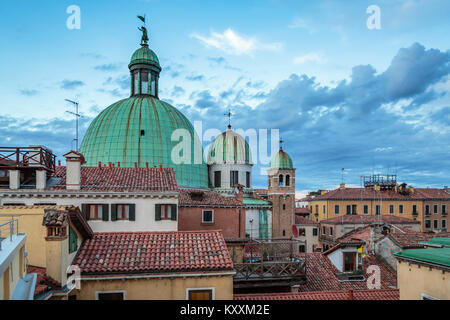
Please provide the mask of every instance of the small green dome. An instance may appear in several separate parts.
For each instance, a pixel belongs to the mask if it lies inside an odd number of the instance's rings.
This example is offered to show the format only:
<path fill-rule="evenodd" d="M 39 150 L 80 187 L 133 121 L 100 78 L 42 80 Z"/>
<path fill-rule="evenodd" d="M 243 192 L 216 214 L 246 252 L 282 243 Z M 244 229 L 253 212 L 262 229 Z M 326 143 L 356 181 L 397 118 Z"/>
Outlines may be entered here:
<path fill-rule="evenodd" d="M 113 104 L 100 113 L 91 123 L 85 135 L 81 145 L 80 152 L 84 155 L 87 166 L 97 166 L 99 161 L 106 165 L 110 162 L 117 164 L 119 162 L 122 167 L 133 167 L 135 162 L 139 167 L 145 167 L 147 162 L 150 166 L 174 167 L 177 181 L 179 186 L 208 187 L 208 174 L 207 167 L 203 160 L 203 149 L 201 149 L 202 155 L 201 161 L 196 161 L 194 152 L 195 140 L 201 146 L 200 141 L 190 121 L 178 110 L 169 104 L 149 95 L 140 95 L 121 100 Z M 171 136 L 176 129 L 185 129 L 190 134 L 191 144 L 191 163 L 175 164 L 171 157 L 175 146 L 179 146 L 180 140 L 172 141 Z"/>
<path fill-rule="evenodd" d="M 208 164 L 223 164 L 227 163 L 242 164 L 251 164 L 251 153 L 249 145 L 245 139 L 241 136 L 229 128 L 227 131 L 217 136 L 211 145 L 208 156 Z"/>
<path fill-rule="evenodd" d="M 292 160 L 289 155 L 282 150 L 279 150 L 272 158 L 270 164 L 270 168 L 275 169 L 293 169 L 293 164 Z"/>
<path fill-rule="evenodd" d="M 149 64 L 154 65 L 161 69 L 158 58 L 154 51 L 149 48 L 148 45 L 142 45 L 142 47 L 136 50 L 133 54 L 130 62 L 129 67 L 136 64 Z"/>

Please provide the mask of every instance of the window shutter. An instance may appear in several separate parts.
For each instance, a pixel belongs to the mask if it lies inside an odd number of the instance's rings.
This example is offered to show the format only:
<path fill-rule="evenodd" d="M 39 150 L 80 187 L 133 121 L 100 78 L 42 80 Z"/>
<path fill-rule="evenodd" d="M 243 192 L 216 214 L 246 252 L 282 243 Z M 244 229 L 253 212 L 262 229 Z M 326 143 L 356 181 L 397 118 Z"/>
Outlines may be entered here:
<path fill-rule="evenodd" d="M 171 220 L 176 221 L 177 219 L 177 206 L 176 204 L 172 204 L 171 207 Z"/>
<path fill-rule="evenodd" d="M 115 204 L 111 204 L 111 221 L 117 221 L 117 205 Z"/>
<path fill-rule="evenodd" d="M 109 205 L 107 204 L 103 204 L 102 207 L 102 220 L 105 221 L 109 221 Z"/>
<path fill-rule="evenodd" d="M 155 219 L 156 221 L 160 221 L 161 219 L 161 204 L 156 204 L 155 207 Z"/>
<path fill-rule="evenodd" d="M 130 204 L 129 207 L 129 221 L 135 221 L 135 206 L 137 205 L 133 204 Z"/>
<path fill-rule="evenodd" d="M 82 204 L 82 212 L 83 214 L 87 221 L 88 219 L 89 221 L 89 216 L 88 213 L 89 215 L 88 207 L 89 209 L 88 204 Z"/>

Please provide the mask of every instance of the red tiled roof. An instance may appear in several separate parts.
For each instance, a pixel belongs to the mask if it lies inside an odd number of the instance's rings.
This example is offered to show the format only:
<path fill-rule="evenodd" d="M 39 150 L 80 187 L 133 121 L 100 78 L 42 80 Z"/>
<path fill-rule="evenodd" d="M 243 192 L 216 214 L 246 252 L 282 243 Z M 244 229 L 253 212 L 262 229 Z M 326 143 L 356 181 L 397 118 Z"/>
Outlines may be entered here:
<path fill-rule="evenodd" d="M 300 253 L 297 255 L 301 258 L 306 258 L 306 267 L 307 269 L 306 282 L 299 287 L 299 291 L 303 292 L 314 291 L 326 291 L 347 290 L 351 288 L 355 290 L 362 290 L 367 289 L 366 281 L 340 281 L 336 274 L 338 270 L 325 255 L 319 252 L 312 253 Z M 380 267 L 381 275 L 381 289 L 388 289 L 396 286 L 396 272 L 386 264 L 383 260 L 379 259 L 372 255 L 369 255 L 363 258 L 363 268 L 366 280 L 367 280 L 368 276 L 366 272 L 369 265 L 377 265 Z"/>
<path fill-rule="evenodd" d="M 135 273 L 157 273 L 232 270 L 233 264 L 221 231 L 190 231 L 188 232 L 146 232 L 124 233 L 95 233 L 93 239 L 84 242 L 75 259 L 74 264 L 79 266 L 83 274 L 112 274 Z"/>
<path fill-rule="evenodd" d="M 343 189 L 339 188 L 328 192 L 323 195 L 319 195 L 309 201 L 332 200 L 362 200 L 360 199 L 368 200 L 379 199 L 380 197 L 383 199 L 408 200 L 424 200 L 439 199 L 450 200 L 450 194 L 446 193 L 443 189 L 426 189 L 422 188 L 414 189 L 414 192 L 410 194 L 404 195 L 393 190 L 385 190 L 378 192 L 371 188 L 345 188 Z"/>
<path fill-rule="evenodd" d="M 295 210 L 295 214 L 298 214 L 307 215 L 311 213 L 310 208 L 306 207 L 304 208 L 296 207 Z"/>
<path fill-rule="evenodd" d="M 296 215 L 295 216 L 295 224 L 298 225 L 319 225 L 318 223 L 308 218 L 302 216 Z"/>
<path fill-rule="evenodd" d="M 389 237 L 403 249 L 420 248 L 425 247 L 418 242 L 427 241 L 432 238 L 446 237 L 450 237 L 450 232 L 440 233 L 427 233 L 410 231 L 406 233 L 397 232 L 388 234 L 387 237 Z"/>
<path fill-rule="evenodd" d="M 371 228 L 373 228 L 369 225 L 370 226 L 360 227 L 352 231 L 337 239 L 336 238 L 336 242 L 341 243 L 348 243 L 353 241 L 356 242 L 366 241 L 370 238 L 371 232 Z"/>
<path fill-rule="evenodd" d="M 179 197 L 179 206 L 215 206 L 224 207 L 233 206 L 231 207 L 240 206 L 244 205 L 239 201 L 234 198 L 224 196 L 217 193 L 213 191 L 199 190 L 180 190 Z"/>
<path fill-rule="evenodd" d="M 37 275 L 36 287 L 35 288 L 34 297 L 36 297 L 44 293 L 49 292 L 56 288 L 60 288 L 61 284 L 46 274 L 46 269 L 44 268 L 28 265 L 27 268 L 27 273 L 36 273 Z"/>
<path fill-rule="evenodd" d="M 391 215 L 343 215 L 340 216 L 324 220 L 321 221 L 321 224 L 367 224 L 379 222 L 383 223 L 392 224 L 420 224 L 420 222 L 409 218 L 402 217 Z"/>
<path fill-rule="evenodd" d="M 81 189 L 87 191 L 114 191 L 118 192 L 129 191 L 178 191 L 178 187 L 173 168 L 160 168 L 154 167 L 148 168 L 100 167 L 81 167 L 82 187 Z M 66 167 L 58 166 L 54 175 L 56 177 L 61 178 L 58 184 L 51 189 L 66 189 Z"/>
<path fill-rule="evenodd" d="M 254 191 L 258 194 L 266 195 L 268 194 L 268 190 L 266 189 L 254 189 Z"/>
<path fill-rule="evenodd" d="M 346 291 L 323 291 L 309 292 L 287 293 L 252 294 L 240 294 L 234 295 L 234 300 L 350 300 L 352 296 L 352 300 L 399 300 L 399 289 L 381 289 L 379 290 L 355 290 L 350 293 L 350 290 Z"/>

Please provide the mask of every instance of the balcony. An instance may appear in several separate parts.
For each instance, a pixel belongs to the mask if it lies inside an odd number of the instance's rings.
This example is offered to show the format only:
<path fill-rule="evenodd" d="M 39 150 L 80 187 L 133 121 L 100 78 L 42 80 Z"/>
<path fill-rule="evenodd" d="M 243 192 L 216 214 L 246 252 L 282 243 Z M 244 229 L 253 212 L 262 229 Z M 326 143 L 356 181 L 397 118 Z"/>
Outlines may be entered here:
<path fill-rule="evenodd" d="M 15 170 L 22 169 L 42 169 L 46 170 L 50 172 L 54 172 L 56 164 L 56 156 L 49 150 L 41 146 L 31 146 L 29 147 L 20 147 L 14 148 L 4 147 L 0 147 L 0 167 L 3 169 Z"/>
<path fill-rule="evenodd" d="M 234 279 L 234 288 L 241 288 L 264 287 L 275 286 L 288 286 L 301 283 L 305 280 L 306 274 L 306 261 L 297 257 L 298 247 L 305 244 L 305 241 L 278 239 L 273 239 L 269 240 L 249 240 L 243 243 L 242 257 L 233 257 L 233 262 L 236 272 Z"/>

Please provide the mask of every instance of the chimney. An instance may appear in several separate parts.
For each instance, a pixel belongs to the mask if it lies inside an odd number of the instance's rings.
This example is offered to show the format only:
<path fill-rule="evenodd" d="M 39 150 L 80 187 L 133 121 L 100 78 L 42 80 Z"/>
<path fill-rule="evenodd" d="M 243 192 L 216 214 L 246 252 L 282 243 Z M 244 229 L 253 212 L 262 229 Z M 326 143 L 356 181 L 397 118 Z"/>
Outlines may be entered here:
<path fill-rule="evenodd" d="M 159 170 L 161 174 L 162 176 L 163 174 L 163 168 L 161 164 L 159 166 Z"/>
<path fill-rule="evenodd" d="M 44 190 L 46 187 L 47 175 L 45 170 L 37 170 L 36 173 L 36 189 L 39 190 Z"/>
<path fill-rule="evenodd" d="M 409 188 L 409 192 L 410 194 L 414 194 L 414 191 L 415 193 L 414 187 L 410 186 Z"/>
<path fill-rule="evenodd" d="M 349 290 L 348 294 L 349 292 L 348 300 L 353 300 L 354 298 L 353 293 L 353 289 L 349 289 Z"/>
<path fill-rule="evenodd" d="M 102 164 L 99 160 L 98 164 L 98 168 L 101 168 L 102 166 Z"/>
<path fill-rule="evenodd" d="M 72 151 L 63 156 L 66 158 L 66 190 L 81 190 L 81 165 L 83 165 L 85 161 L 83 155 L 74 151 Z"/>
<path fill-rule="evenodd" d="M 237 194 L 235 191 L 235 196 L 236 200 L 237 200 L 242 203 L 243 203 L 243 192 L 244 186 L 240 184 L 236 185 L 236 186 L 238 190 Z"/>
<path fill-rule="evenodd" d="M 138 163 L 134 162 L 134 168 L 137 169 L 137 164 Z"/>
<path fill-rule="evenodd" d="M 120 167 L 120 162 L 118 162 L 117 167 L 121 168 Z"/>
<path fill-rule="evenodd" d="M 12 190 L 16 190 L 20 188 L 21 181 L 20 180 L 21 174 L 19 170 L 9 170 L 9 188 Z"/>
<path fill-rule="evenodd" d="M 58 160 L 58 167 L 62 166 L 61 165 L 61 160 Z"/>
<path fill-rule="evenodd" d="M 345 187 L 346 187 L 344 183 L 343 183 L 341 184 L 340 185 L 340 189 L 345 189 Z"/>

